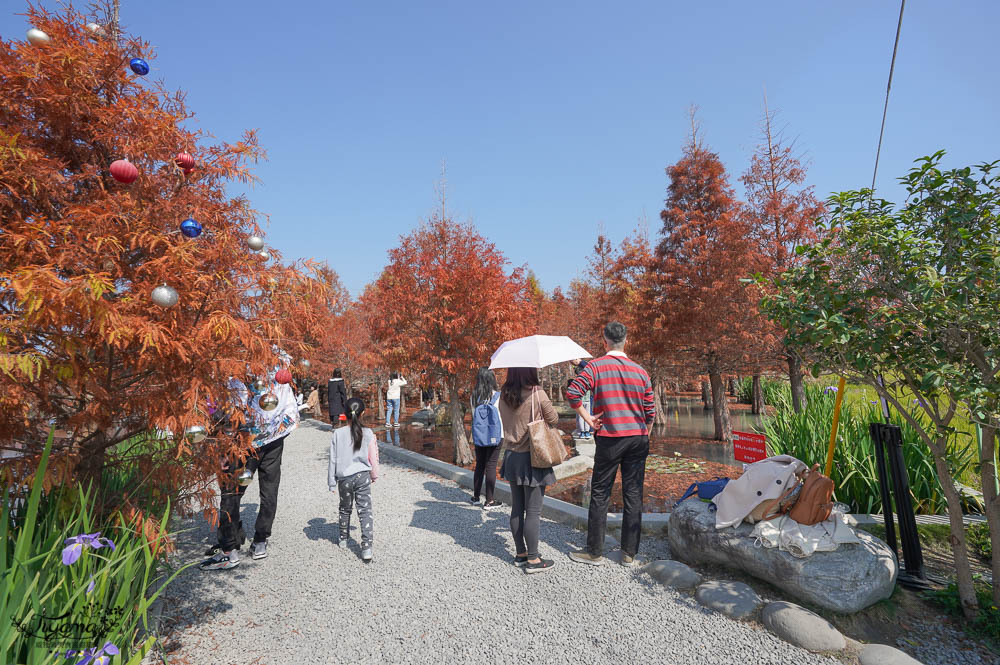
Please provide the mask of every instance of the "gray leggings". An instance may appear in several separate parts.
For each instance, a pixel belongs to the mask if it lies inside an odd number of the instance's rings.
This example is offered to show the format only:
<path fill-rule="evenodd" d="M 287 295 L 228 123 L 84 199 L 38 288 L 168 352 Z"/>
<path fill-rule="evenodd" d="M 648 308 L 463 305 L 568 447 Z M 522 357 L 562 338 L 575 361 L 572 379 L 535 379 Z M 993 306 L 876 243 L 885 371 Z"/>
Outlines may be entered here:
<path fill-rule="evenodd" d="M 510 484 L 512 499 L 512 510 L 510 518 L 510 526 L 514 540 L 517 555 L 527 553 L 529 559 L 538 557 L 539 528 L 541 511 L 544 497 L 545 486 L 533 486 Z"/>
<path fill-rule="evenodd" d="M 371 547 L 373 542 L 373 518 L 371 492 L 371 480 L 369 471 L 363 471 L 338 480 L 338 490 L 340 499 L 339 512 L 339 536 L 342 540 L 348 537 L 353 504 L 356 500 L 362 535 L 361 542 L 361 548 Z"/>

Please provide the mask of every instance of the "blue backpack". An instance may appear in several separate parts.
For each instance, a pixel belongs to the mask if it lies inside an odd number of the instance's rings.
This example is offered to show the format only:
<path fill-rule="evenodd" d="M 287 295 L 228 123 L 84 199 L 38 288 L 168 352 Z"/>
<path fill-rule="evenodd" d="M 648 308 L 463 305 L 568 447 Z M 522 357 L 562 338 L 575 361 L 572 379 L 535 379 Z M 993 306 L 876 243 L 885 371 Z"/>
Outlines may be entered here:
<path fill-rule="evenodd" d="M 472 435 L 474 446 L 494 446 L 501 444 L 503 436 L 503 429 L 497 404 L 501 393 L 496 392 L 490 401 L 475 407 L 472 418 Z"/>

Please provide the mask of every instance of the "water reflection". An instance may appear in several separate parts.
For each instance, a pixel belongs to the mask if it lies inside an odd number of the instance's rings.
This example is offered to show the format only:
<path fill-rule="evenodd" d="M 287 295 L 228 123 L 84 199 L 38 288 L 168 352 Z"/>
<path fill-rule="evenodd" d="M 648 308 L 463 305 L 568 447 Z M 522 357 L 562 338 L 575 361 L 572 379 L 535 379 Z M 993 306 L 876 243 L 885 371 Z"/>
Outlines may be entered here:
<path fill-rule="evenodd" d="M 665 422 L 656 426 L 655 434 L 659 436 L 680 436 L 685 437 L 708 438 L 714 436 L 714 422 L 711 410 L 705 410 L 700 399 L 689 397 L 670 397 L 664 403 Z M 731 411 L 730 416 L 733 429 L 741 431 L 752 431 L 762 423 L 762 417 L 745 411 Z"/>

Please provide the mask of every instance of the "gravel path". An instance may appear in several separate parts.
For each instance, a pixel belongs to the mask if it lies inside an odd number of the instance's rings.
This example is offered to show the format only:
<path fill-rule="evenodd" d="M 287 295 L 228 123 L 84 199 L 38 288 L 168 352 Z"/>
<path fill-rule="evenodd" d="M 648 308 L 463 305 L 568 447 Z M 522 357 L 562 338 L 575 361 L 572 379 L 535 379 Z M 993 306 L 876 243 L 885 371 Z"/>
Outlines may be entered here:
<path fill-rule="evenodd" d="M 383 462 L 383 477 L 372 486 L 375 517 L 375 561 L 369 565 L 360 562 L 356 514 L 352 526 L 350 550 L 342 551 L 330 542 L 337 536 L 337 496 L 325 488 L 329 435 L 306 422 L 286 440 L 278 510 L 267 560 L 253 562 L 246 555 L 238 568 L 228 571 L 187 570 L 169 587 L 164 605 L 169 664 L 406 663 L 655 663 L 774 665 L 836 664 L 840 661 L 811 654 L 783 642 L 762 629 L 706 611 L 691 598 L 661 587 L 640 571 L 610 564 L 597 568 L 571 563 L 566 553 L 584 542 L 584 535 L 562 524 L 542 520 L 542 555 L 557 561 L 553 571 L 529 577 L 507 562 L 513 551 L 506 510 L 485 511 L 466 502 L 470 494 L 451 482 L 402 466 Z M 196 560 L 213 537 L 203 519 L 191 519 L 179 539 L 178 558 L 182 561 Z M 258 503 L 255 483 L 245 495 L 243 518 L 250 534 Z M 657 549 L 643 545 L 640 557 Z"/>

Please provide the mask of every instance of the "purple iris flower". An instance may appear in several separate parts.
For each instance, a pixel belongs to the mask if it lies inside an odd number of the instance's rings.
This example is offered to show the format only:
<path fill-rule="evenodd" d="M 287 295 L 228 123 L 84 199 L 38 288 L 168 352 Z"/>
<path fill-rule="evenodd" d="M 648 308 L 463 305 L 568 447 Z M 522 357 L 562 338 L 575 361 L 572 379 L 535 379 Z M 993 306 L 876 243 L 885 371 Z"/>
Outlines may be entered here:
<path fill-rule="evenodd" d="M 119 649 L 109 641 L 100 649 L 94 647 L 81 651 L 68 651 L 64 654 L 66 658 L 74 658 L 81 655 L 81 659 L 74 664 L 77 665 L 110 665 L 112 656 L 119 654 Z"/>
<path fill-rule="evenodd" d="M 88 586 L 86 590 L 86 594 L 88 595 L 94 590 L 95 586 L 95 580 L 92 575 L 90 579 Z"/>
<path fill-rule="evenodd" d="M 76 562 L 81 555 L 85 547 L 96 549 L 107 546 L 113 551 L 115 550 L 115 544 L 110 539 L 101 537 L 100 532 L 92 534 L 80 534 L 65 540 L 66 547 L 62 551 L 62 561 L 64 565 L 70 565 Z"/>

